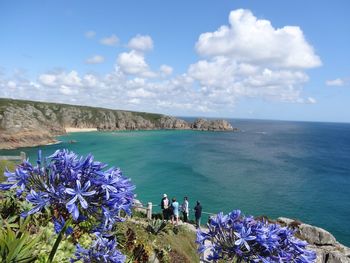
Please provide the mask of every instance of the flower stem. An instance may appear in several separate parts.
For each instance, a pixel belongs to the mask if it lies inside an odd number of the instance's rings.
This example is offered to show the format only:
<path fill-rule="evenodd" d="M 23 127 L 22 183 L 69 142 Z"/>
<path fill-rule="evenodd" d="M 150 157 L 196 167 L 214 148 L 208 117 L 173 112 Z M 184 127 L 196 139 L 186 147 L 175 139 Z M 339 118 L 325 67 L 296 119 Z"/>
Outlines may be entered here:
<path fill-rule="evenodd" d="M 68 219 L 58 235 L 56 240 L 53 246 L 48 259 L 46 263 L 52 263 L 53 259 L 55 255 L 59 245 L 65 233 L 71 222 L 71 219 Z"/>

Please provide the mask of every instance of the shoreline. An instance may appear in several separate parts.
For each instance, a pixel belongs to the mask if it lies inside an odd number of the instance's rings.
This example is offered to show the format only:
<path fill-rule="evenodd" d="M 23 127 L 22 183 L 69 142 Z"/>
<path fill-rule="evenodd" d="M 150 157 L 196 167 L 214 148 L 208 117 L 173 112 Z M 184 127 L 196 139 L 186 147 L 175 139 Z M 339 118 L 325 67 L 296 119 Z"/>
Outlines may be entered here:
<path fill-rule="evenodd" d="M 70 127 L 66 127 L 65 129 L 66 133 L 70 133 L 83 132 L 89 132 L 98 131 L 98 129 L 96 128 L 78 128 Z"/>

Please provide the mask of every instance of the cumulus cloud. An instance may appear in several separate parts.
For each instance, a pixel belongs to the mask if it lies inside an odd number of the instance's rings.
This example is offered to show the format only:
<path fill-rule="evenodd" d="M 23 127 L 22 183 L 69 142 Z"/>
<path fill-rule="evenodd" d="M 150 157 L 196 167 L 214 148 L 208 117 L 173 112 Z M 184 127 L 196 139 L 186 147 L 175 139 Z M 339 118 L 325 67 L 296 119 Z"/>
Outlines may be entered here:
<path fill-rule="evenodd" d="M 90 39 L 95 37 L 96 36 L 96 32 L 91 30 L 86 32 L 85 33 L 85 37 Z"/>
<path fill-rule="evenodd" d="M 119 39 L 116 35 L 112 34 L 110 37 L 106 37 L 101 39 L 100 42 L 101 44 L 109 46 L 115 46 L 119 43 Z"/>
<path fill-rule="evenodd" d="M 327 86 L 343 86 L 345 85 L 345 81 L 343 79 L 339 78 L 332 80 L 327 80 L 326 83 Z"/>
<path fill-rule="evenodd" d="M 145 77 L 156 77 L 155 73 L 151 71 L 147 63 L 146 63 L 144 55 L 134 50 L 133 50 L 129 52 L 124 52 L 120 54 L 119 55 L 117 59 L 117 70 L 121 70 L 123 73 L 133 75 Z"/>
<path fill-rule="evenodd" d="M 290 68 L 313 68 L 321 65 L 321 60 L 314 52 L 313 47 L 306 41 L 302 31 L 298 26 L 286 26 L 282 28 L 274 28 L 270 21 L 256 18 L 249 10 L 240 9 L 231 12 L 229 16 L 229 25 L 223 25 L 217 31 L 201 34 L 196 44 L 196 50 L 200 55 L 209 57 L 218 56 L 226 56 L 244 62 L 258 64 L 263 64 L 267 66 L 272 66 Z"/>
<path fill-rule="evenodd" d="M 87 59 L 86 59 L 85 63 L 88 64 L 99 64 L 104 62 L 104 57 L 100 55 L 95 55 L 91 57 Z"/>
<path fill-rule="evenodd" d="M 45 86 L 50 86 L 52 87 L 64 85 L 67 86 L 82 86 L 82 82 L 80 77 L 77 71 L 73 70 L 67 73 L 63 71 L 61 72 L 57 72 L 51 73 L 41 74 L 38 78 L 39 83 Z"/>
<path fill-rule="evenodd" d="M 229 16 L 229 25 L 222 25 L 218 30 L 201 34 L 195 46 L 196 50 L 204 59 L 190 65 L 187 72 L 189 76 L 196 80 L 209 97 L 215 98 L 217 102 L 234 104 L 237 99 L 243 96 L 250 97 L 257 97 L 274 100 L 299 103 L 310 103 L 307 99 L 301 97 L 303 85 L 309 80 L 305 70 L 309 68 L 320 66 L 322 61 L 315 53 L 312 47 L 306 40 L 301 29 L 295 26 L 287 26 L 277 29 L 273 27 L 270 21 L 258 19 L 248 10 L 239 9 L 231 12 Z M 222 95 L 226 99 L 219 99 Z"/>
<path fill-rule="evenodd" d="M 147 35 L 138 35 L 134 37 L 128 42 L 128 48 L 139 51 L 143 52 L 154 49 L 153 48 L 153 41 L 151 37 Z"/>
<path fill-rule="evenodd" d="M 173 70 L 174 69 L 170 66 L 164 64 L 160 66 L 160 71 L 163 76 L 167 76 L 172 74 Z"/>

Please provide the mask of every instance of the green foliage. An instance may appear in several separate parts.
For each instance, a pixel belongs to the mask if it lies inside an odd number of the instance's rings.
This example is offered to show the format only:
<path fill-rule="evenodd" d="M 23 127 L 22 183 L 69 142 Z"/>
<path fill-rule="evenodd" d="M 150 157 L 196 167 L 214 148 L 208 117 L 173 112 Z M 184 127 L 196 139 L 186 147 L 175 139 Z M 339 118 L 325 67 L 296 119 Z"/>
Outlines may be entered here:
<path fill-rule="evenodd" d="M 36 262 L 41 263 L 46 263 L 49 257 L 49 255 L 56 240 L 57 235 L 54 231 L 54 227 L 51 222 L 45 227 L 41 227 L 40 230 L 42 234 L 40 236 L 36 252 L 38 254 L 38 258 Z M 64 238 L 60 243 L 56 252 L 55 257 L 53 261 L 55 263 L 68 263 L 70 258 L 75 252 L 75 246 L 71 237 L 67 238 Z M 86 234 L 79 239 L 79 244 L 82 239 L 82 244 L 87 247 L 88 247 L 91 242 L 91 238 Z"/>
<path fill-rule="evenodd" d="M 38 256 L 34 253 L 36 248 L 37 242 L 40 236 L 38 235 L 33 237 L 26 228 L 30 220 L 29 216 L 26 220 L 21 219 L 18 224 L 14 223 L 14 219 L 3 220 L 4 227 L 0 230 L 0 256 L 1 262 L 8 263 L 21 263 L 34 262 Z"/>
<path fill-rule="evenodd" d="M 159 219 L 155 219 L 155 220 L 150 221 L 147 227 L 146 226 L 146 230 L 150 233 L 155 234 L 153 235 L 157 235 L 162 232 L 163 232 L 167 233 L 169 228 L 167 222 L 164 221 Z"/>

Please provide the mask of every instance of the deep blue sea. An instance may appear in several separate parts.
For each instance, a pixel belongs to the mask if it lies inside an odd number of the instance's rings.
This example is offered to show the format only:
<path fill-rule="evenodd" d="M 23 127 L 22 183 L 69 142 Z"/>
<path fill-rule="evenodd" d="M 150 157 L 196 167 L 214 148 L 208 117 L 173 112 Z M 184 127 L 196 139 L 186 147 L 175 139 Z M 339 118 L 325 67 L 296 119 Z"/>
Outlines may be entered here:
<path fill-rule="evenodd" d="M 281 216 L 298 219 L 304 222 L 324 228 L 334 234 L 338 241 L 350 247 L 350 229 L 349 225 L 350 213 L 350 124 L 273 121 L 249 120 L 231 120 L 232 125 L 239 128 L 240 132 L 229 132 L 169 131 L 96 132 L 84 133 L 74 133 L 59 137 L 62 144 L 40 147 L 45 154 L 50 154 L 58 148 L 67 148 L 83 155 L 92 153 L 96 159 L 121 168 L 126 176 L 130 177 L 137 187 L 137 197 L 145 203 L 150 201 L 159 205 L 163 192 L 182 201 L 188 195 L 192 208 L 196 200 L 200 200 L 204 211 L 215 213 L 221 211 L 228 212 L 234 209 L 241 209 L 245 215 L 264 215 L 274 218 Z M 31 161 L 35 161 L 38 147 L 0 152 L 0 154 L 16 154 L 23 150 L 27 153 Z M 78 142 L 70 145 L 68 140 L 75 140 Z"/>

